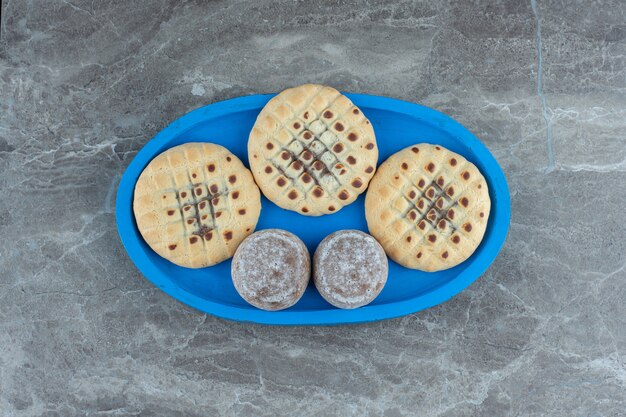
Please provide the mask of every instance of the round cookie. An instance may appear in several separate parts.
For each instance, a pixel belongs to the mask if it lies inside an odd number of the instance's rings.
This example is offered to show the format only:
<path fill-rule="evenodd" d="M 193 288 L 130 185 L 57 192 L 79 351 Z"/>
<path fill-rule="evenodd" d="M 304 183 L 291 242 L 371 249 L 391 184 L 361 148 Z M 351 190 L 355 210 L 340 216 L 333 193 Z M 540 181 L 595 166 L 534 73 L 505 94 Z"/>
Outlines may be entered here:
<path fill-rule="evenodd" d="M 239 159 L 222 146 L 208 143 L 187 143 L 170 149 L 156 156 L 142 172 L 135 186 L 133 208 L 137 226 L 146 243 L 159 255 L 180 266 L 195 268 L 211 266 L 231 257 L 242 240 L 254 231 L 261 210 L 260 193 L 250 172 Z"/>
<path fill-rule="evenodd" d="M 270 100 L 260 113 L 249 136 L 248 151 L 250 166 L 256 181 L 265 196 L 280 207 L 306 215 L 317 216 L 336 212 L 356 199 L 366 188 L 375 171 L 378 157 L 378 151 L 374 131 L 369 121 L 357 107 L 346 97 L 333 88 L 311 84 L 307 84 L 285 90 Z"/>
<path fill-rule="evenodd" d="M 388 273 L 388 262 L 384 251 L 380 244 L 371 236 L 358 230 L 341 230 L 327 236 L 319 245 L 314 256 L 313 278 L 316 287 L 323 298 L 335 307 L 346 309 L 352 309 L 368 304 L 377 297 L 382 290 L 386 282 Z"/>
<path fill-rule="evenodd" d="M 459 155 L 441 146 L 421 143 L 406 148 L 394 154 L 384 162 L 371 182 L 365 201 L 366 217 L 370 233 L 380 242 L 391 259 L 406 267 L 426 271 L 437 271 L 453 267 L 470 257 L 482 240 L 487 224 L 491 205 L 486 181 L 475 165 Z"/>
<path fill-rule="evenodd" d="M 249 304 L 264 310 L 273 311 L 285 309 L 295 304 L 305 292 L 310 276 L 310 257 L 307 249 L 303 242 L 296 236 L 286 231 L 277 229 L 267 229 L 255 233 L 245 239 L 238 248 L 234 256 L 231 269 L 232 280 L 237 291 Z"/>

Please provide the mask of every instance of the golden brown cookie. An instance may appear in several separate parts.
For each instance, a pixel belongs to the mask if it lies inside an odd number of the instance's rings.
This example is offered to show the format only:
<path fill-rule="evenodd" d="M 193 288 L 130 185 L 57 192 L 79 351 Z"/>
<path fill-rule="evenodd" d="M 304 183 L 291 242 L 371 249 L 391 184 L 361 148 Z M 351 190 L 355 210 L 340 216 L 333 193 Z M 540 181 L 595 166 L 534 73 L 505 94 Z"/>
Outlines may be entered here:
<path fill-rule="evenodd" d="M 211 266 L 231 257 L 242 240 L 254 231 L 260 212 L 260 193 L 250 172 L 239 159 L 222 146 L 208 143 L 187 143 L 170 149 L 160 154 L 151 161 L 141 174 L 135 186 L 133 208 L 138 228 L 147 244 L 161 256 L 180 266 L 195 268 Z"/>
<path fill-rule="evenodd" d="M 391 156 L 382 164 L 372 180 L 365 200 L 366 218 L 370 232 L 382 245 L 390 258 L 406 267 L 428 271 L 437 271 L 452 267 L 466 260 L 480 244 L 486 228 L 490 210 L 490 201 L 487 184 L 477 167 L 463 157 L 441 146 L 422 143 L 404 149 Z"/>
<path fill-rule="evenodd" d="M 270 100 L 260 113 L 250 134 L 248 145 L 248 155 L 252 172 L 257 183 L 266 197 L 280 207 L 311 216 L 333 213 L 354 201 L 366 188 L 375 171 L 378 153 L 374 131 L 369 121 L 349 99 L 333 88 L 311 84 L 307 84 L 285 90 Z"/>

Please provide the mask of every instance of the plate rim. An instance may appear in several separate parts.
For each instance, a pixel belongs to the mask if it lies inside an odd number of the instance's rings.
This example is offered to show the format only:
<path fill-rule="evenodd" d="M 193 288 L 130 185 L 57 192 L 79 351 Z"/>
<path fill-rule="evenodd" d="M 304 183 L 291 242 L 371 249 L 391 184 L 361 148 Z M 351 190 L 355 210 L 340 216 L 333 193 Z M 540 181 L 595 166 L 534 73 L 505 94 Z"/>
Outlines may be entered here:
<path fill-rule="evenodd" d="M 142 254 L 140 248 L 140 239 L 124 231 L 129 227 L 134 228 L 132 208 L 132 197 L 136 180 L 143 169 L 154 156 L 159 148 L 173 137 L 183 134 L 198 123 L 228 114 L 262 107 L 274 94 L 260 94 L 238 97 L 209 104 L 182 115 L 159 132 L 140 149 L 122 175 L 116 195 L 115 214 L 118 234 L 129 257 L 144 277 L 168 295 L 204 313 L 239 322 L 273 325 L 334 325 L 364 323 L 395 318 L 420 311 L 445 302 L 465 289 L 482 275 L 497 257 L 506 239 L 510 222 L 510 195 L 505 175 L 495 158 L 483 143 L 466 128 L 454 119 L 441 112 L 419 104 L 388 97 L 353 93 L 343 93 L 359 107 L 372 107 L 404 114 L 422 120 L 428 119 L 430 123 L 434 122 L 451 134 L 461 139 L 484 164 L 492 182 L 492 198 L 497 201 L 496 208 L 490 215 L 492 230 L 481 254 L 453 279 L 422 295 L 390 303 L 371 305 L 352 310 L 331 308 L 324 310 L 293 311 L 289 309 L 275 312 L 245 308 L 219 303 L 202 298 L 179 287 Z"/>

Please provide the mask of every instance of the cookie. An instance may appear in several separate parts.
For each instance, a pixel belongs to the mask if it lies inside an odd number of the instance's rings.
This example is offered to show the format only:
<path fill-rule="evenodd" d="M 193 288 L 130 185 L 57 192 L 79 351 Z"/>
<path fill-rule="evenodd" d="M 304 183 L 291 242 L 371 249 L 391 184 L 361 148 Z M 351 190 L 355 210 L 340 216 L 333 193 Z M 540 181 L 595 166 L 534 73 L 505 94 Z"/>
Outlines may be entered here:
<path fill-rule="evenodd" d="M 195 268 L 211 266 L 231 257 L 242 240 L 254 231 L 260 212 L 260 193 L 250 172 L 239 159 L 222 146 L 208 143 L 188 143 L 170 149 L 156 156 L 142 172 L 135 186 L 133 208 L 137 226 L 146 243 L 159 255 L 180 266 Z"/>
<path fill-rule="evenodd" d="M 375 134 L 370 122 L 350 100 L 333 88 L 319 85 L 308 84 L 285 90 L 270 100 L 260 113 L 249 136 L 248 155 L 251 169 L 257 183 L 266 197 L 280 207 L 306 215 L 315 216 L 337 212 L 343 207 L 353 202 L 366 188 L 375 171 L 378 155 Z"/>
<path fill-rule="evenodd" d="M 323 298 L 335 307 L 346 309 L 352 309 L 368 304 L 376 298 L 382 290 L 386 282 L 388 273 L 388 262 L 384 251 L 380 244 L 371 236 L 358 230 L 341 230 L 327 236 L 319 245 L 314 256 L 313 278 L 316 287 Z"/>
<path fill-rule="evenodd" d="M 437 271 L 452 267 L 466 260 L 480 244 L 486 229 L 491 204 L 486 181 L 475 165 L 461 156 L 441 146 L 422 143 L 406 148 L 389 157 L 380 167 L 376 175 L 372 180 L 365 200 L 366 218 L 370 233 L 381 243 L 389 257 L 405 267 L 427 271 Z"/>
<path fill-rule="evenodd" d="M 310 276 L 310 258 L 308 250 L 302 241 L 296 236 L 289 232 L 277 229 L 267 229 L 255 233 L 245 239 L 238 248 L 232 262 L 231 273 L 234 286 L 243 299 L 253 306 L 264 310 L 273 311 L 285 309 L 295 304 L 305 292 Z"/>

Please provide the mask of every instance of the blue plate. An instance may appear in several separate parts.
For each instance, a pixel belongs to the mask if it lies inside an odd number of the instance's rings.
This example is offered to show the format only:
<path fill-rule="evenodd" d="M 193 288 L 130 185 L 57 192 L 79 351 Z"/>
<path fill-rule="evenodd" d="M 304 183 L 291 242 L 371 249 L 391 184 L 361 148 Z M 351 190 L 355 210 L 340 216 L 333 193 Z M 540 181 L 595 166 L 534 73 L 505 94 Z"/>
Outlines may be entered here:
<path fill-rule="evenodd" d="M 412 144 L 423 142 L 439 144 L 462 155 L 477 166 L 486 178 L 492 203 L 488 225 L 482 244 L 466 262 L 445 271 L 428 273 L 407 269 L 390 260 L 388 281 L 382 293 L 370 305 L 354 310 L 342 310 L 333 307 L 322 298 L 311 284 L 300 301 L 291 308 L 276 312 L 266 312 L 248 305 L 236 292 L 230 277 L 230 260 L 212 267 L 195 270 L 176 266 L 153 252 L 143 240 L 136 226 L 132 210 L 133 189 L 140 173 L 155 156 L 169 148 L 187 142 L 213 142 L 225 146 L 247 164 L 247 142 L 249 133 L 261 109 L 273 95 L 257 95 L 237 98 L 208 105 L 184 115 L 156 135 L 136 156 L 121 179 L 116 199 L 116 217 L 119 234 L 130 257 L 144 276 L 167 294 L 201 311 L 223 318 L 239 321 L 283 325 L 335 324 L 368 322 L 406 315 L 444 302 L 467 287 L 483 273 L 496 257 L 506 238 L 510 219 L 510 201 L 506 179 L 496 160 L 479 140 L 460 124 L 440 112 L 415 104 L 388 98 L 356 94 L 346 94 L 371 121 L 377 136 L 380 163 L 393 153 Z M 367 230 L 364 212 L 364 193 L 352 204 L 332 215 L 309 217 L 284 210 L 262 197 L 262 209 L 257 229 L 280 228 L 291 231 L 305 241 L 312 255 L 319 241 L 334 231 L 344 229 Z"/>

